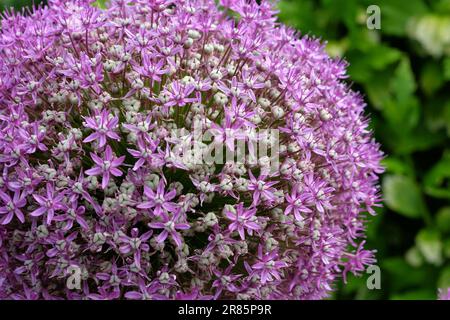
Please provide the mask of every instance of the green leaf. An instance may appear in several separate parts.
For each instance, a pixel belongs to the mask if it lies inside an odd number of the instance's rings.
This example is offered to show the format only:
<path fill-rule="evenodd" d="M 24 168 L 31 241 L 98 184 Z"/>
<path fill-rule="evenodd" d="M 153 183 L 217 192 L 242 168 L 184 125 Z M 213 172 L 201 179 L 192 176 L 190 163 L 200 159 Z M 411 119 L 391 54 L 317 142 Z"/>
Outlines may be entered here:
<path fill-rule="evenodd" d="M 412 17 L 425 14 L 428 10 L 423 0 L 418 0 L 410 1 L 406 4 L 404 0 L 380 0 L 375 2 L 375 3 L 379 5 L 381 9 L 381 31 L 385 34 L 399 36 L 403 36 L 406 34 L 408 23 Z M 374 3 L 373 1 L 369 0 L 370 4 Z"/>
<path fill-rule="evenodd" d="M 423 257 L 417 247 L 413 246 L 415 247 L 411 247 L 405 254 L 405 259 L 411 266 L 416 267 L 420 267 L 423 263 Z"/>
<path fill-rule="evenodd" d="M 443 73 L 445 81 L 446 80 L 450 80 L 450 57 L 449 59 L 448 57 L 443 60 L 443 67 L 444 73 Z"/>
<path fill-rule="evenodd" d="M 450 266 L 448 266 L 442 270 L 439 277 L 438 283 L 438 287 L 441 288 L 449 288 L 450 286 Z"/>
<path fill-rule="evenodd" d="M 358 6 L 357 4 L 358 0 L 322 0 L 323 7 L 327 8 L 327 11 L 331 13 L 335 20 L 339 20 L 343 21 L 347 28 L 351 30 L 356 28 L 357 22 L 357 16 Z"/>
<path fill-rule="evenodd" d="M 381 262 L 382 279 L 383 283 L 388 282 L 390 289 L 396 292 L 402 291 L 406 289 L 417 288 L 417 287 L 422 288 L 427 287 L 433 279 L 429 273 L 429 266 L 418 268 L 413 267 L 407 263 L 403 257 L 396 256 L 394 257 L 386 257 Z"/>
<path fill-rule="evenodd" d="M 421 111 L 420 109 L 419 100 L 414 96 L 411 95 L 409 96 L 402 97 L 402 100 L 396 99 L 387 101 L 384 106 L 383 113 L 385 117 L 390 123 L 391 128 L 396 131 L 398 135 L 402 135 L 407 136 L 410 134 L 410 130 L 417 126 L 420 119 L 420 115 Z M 396 96 L 400 94 L 399 92 L 396 92 Z"/>
<path fill-rule="evenodd" d="M 431 3 L 433 10 L 434 10 L 442 14 L 450 14 L 450 0 L 436 0 Z"/>
<path fill-rule="evenodd" d="M 278 17 L 282 22 L 295 28 L 299 30 L 304 34 L 312 33 L 316 36 L 323 36 L 328 33 L 322 32 L 327 28 L 321 28 L 326 22 L 326 16 L 322 14 L 320 15 L 316 14 L 315 16 L 311 13 L 315 11 L 315 9 L 312 2 L 308 1 L 280 1 L 277 6 L 280 11 Z"/>
<path fill-rule="evenodd" d="M 439 232 L 433 229 L 422 229 L 416 236 L 416 243 L 417 247 L 427 262 L 434 265 L 441 265 L 443 261 L 442 256 L 443 247 L 440 236 Z"/>
<path fill-rule="evenodd" d="M 377 125 L 376 130 L 381 137 L 385 147 L 388 147 L 398 155 L 410 154 L 417 151 L 424 151 L 437 146 L 445 141 L 445 134 L 442 132 L 431 132 L 424 127 L 426 126 L 419 126 L 414 128 L 413 130 L 404 124 L 398 123 L 392 124 L 388 123 Z"/>
<path fill-rule="evenodd" d="M 374 70 L 382 70 L 388 66 L 398 61 L 402 57 L 402 53 L 397 49 L 388 46 L 383 44 L 379 44 L 377 40 L 373 40 L 367 47 L 362 50 L 355 50 L 349 53 L 349 60 L 353 63 L 360 63 L 366 67 L 364 68 L 370 68 Z M 369 36 L 361 31 L 361 33 L 357 33 L 362 37 L 367 37 Z M 354 41 L 354 39 L 350 38 L 350 41 Z"/>
<path fill-rule="evenodd" d="M 448 232 L 450 232 L 450 207 L 442 207 L 438 212 L 436 216 L 436 224 L 439 229 L 440 230 L 445 233 Z"/>
<path fill-rule="evenodd" d="M 436 132 L 442 129 L 446 129 L 448 124 L 450 126 L 450 112 L 446 112 L 450 110 L 450 104 L 447 99 L 444 95 L 435 95 L 428 98 L 423 104 L 423 108 L 425 117 L 424 121 L 428 130 L 434 132 Z"/>
<path fill-rule="evenodd" d="M 380 43 L 380 38 L 378 34 L 369 30 L 365 27 L 360 27 L 353 30 L 347 35 L 349 40 L 352 45 L 352 49 L 356 51 L 363 52 L 366 56 L 367 60 L 371 59 L 375 56 L 372 51 L 376 50 L 377 46 L 381 46 L 386 47 L 386 45 Z M 364 57 L 359 56 L 360 59 Z M 349 60 L 354 60 L 353 58 Z M 370 64 L 369 62 L 366 64 Z"/>
<path fill-rule="evenodd" d="M 447 150 L 444 154 L 442 158 L 426 175 L 424 181 L 425 191 L 428 195 L 433 196 L 439 198 L 445 198 L 450 199 L 450 189 L 446 186 L 450 177 L 450 151 Z"/>
<path fill-rule="evenodd" d="M 414 128 L 418 123 L 420 119 L 420 102 L 414 94 L 417 87 L 414 75 L 411 68 L 409 58 L 403 57 L 395 70 L 389 85 L 389 89 L 392 94 L 392 98 L 384 102 L 383 110 L 383 114 L 390 123 L 391 128 L 397 131 L 397 135 L 403 135 L 408 136 L 410 129 Z"/>
<path fill-rule="evenodd" d="M 446 124 L 447 132 L 447 136 L 450 137 L 450 102 L 446 103 L 446 104 L 444 108 L 444 111 L 442 115 L 444 119 L 444 123 Z"/>
<path fill-rule="evenodd" d="M 447 239 L 445 240 L 444 241 L 443 247 L 444 255 L 447 259 L 450 259 L 450 239 Z"/>
<path fill-rule="evenodd" d="M 406 162 L 400 159 L 393 156 L 389 156 L 382 160 L 382 165 L 386 168 L 386 172 L 391 173 L 402 175 L 411 176 L 414 172 L 410 165 Z"/>
<path fill-rule="evenodd" d="M 419 218 L 423 215 L 425 210 L 426 210 L 424 200 L 423 200 L 421 191 L 417 183 L 411 178 L 399 175 L 386 175 L 383 180 L 383 192 L 387 206 L 398 213 L 410 218 Z"/>
<path fill-rule="evenodd" d="M 403 102 L 409 98 L 413 94 L 416 89 L 416 84 L 413 72 L 412 71 L 409 58 L 404 57 L 399 64 L 394 73 L 394 77 L 391 82 L 391 86 L 397 97 L 400 102 Z"/>
<path fill-rule="evenodd" d="M 370 78 L 364 84 L 364 88 L 368 96 L 369 100 L 371 104 L 375 109 L 380 110 L 384 109 L 387 103 L 393 99 L 393 96 L 386 84 L 386 79 L 391 77 L 392 71 L 390 66 L 382 71 L 378 71 L 371 74 Z"/>
<path fill-rule="evenodd" d="M 444 82 L 444 78 L 440 67 L 437 63 L 429 61 L 423 68 L 421 74 L 420 81 L 420 85 L 423 91 L 429 96 L 435 93 L 439 89 L 440 89 Z"/>
<path fill-rule="evenodd" d="M 379 72 L 384 71 L 390 66 L 399 61 L 403 54 L 399 50 L 380 43 L 376 37 L 366 29 L 362 29 L 352 33 L 349 38 L 349 42 L 354 46 L 347 52 L 346 57 L 350 64 L 348 68 L 348 72 L 352 79 L 366 84 L 369 86 L 381 84 L 385 92 L 386 90 L 385 78 L 382 79 L 381 83 L 375 78 Z M 390 69 L 389 73 L 385 73 L 389 76 L 393 73 Z"/>
<path fill-rule="evenodd" d="M 369 63 L 375 70 L 379 70 L 383 69 L 387 66 L 399 60 L 402 56 L 401 52 L 397 49 L 384 45 L 377 45 L 375 49 L 374 47 L 369 57 Z"/>

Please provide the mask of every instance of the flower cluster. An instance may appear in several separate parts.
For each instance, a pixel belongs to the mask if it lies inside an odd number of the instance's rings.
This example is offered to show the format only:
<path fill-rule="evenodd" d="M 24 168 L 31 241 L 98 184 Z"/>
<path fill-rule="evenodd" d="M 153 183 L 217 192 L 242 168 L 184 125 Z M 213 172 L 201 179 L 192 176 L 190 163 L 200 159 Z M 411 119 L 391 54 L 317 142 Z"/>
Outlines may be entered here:
<path fill-rule="evenodd" d="M 275 9 L 270 1 L 224 0 L 112 0 L 104 11 L 87 0 L 49 0 L 47 6 L 21 13 L 3 13 L 0 36 L 0 299 L 319 299 L 328 296 L 336 280 L 348 272 L 357 274 L 375 261 L 372 251 L 364 250 L 365 211 L 372 215 L 379 202 L 378 174 L 382 172 L 379 145 L 372 140 L 362 98 L 346 85 L 346 62 L 328 57 L 321 42 L 276 23 Z M 200 163 L 188 155 L 179 158 L 176 149 L 188 143 L 206 153 L 219 144 L 229 150 L 236 147 L 228 131 L 278 129 L 279 168 L 268 172 L 265 160 L 219 163 Z M 214 133 L 211 141 L 192 140 L 194 126 Z M 79 289 L 66 285 L 75 279 L 68 269 L 78 268 Z M 237 140 L 254 141 L 254 136 L 241 134 Z"/>

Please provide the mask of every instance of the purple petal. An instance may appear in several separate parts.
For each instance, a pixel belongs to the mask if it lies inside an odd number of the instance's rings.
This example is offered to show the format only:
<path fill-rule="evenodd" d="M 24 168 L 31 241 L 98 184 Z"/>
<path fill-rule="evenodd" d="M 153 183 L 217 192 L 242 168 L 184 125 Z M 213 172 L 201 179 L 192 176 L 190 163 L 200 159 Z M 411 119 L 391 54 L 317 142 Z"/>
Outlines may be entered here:
<path fill-rule="evenodd" d="M 122 156 L 112 161 L 111 163 L 113 167 L 117 167 L 121 165 L 124 161 L 125 160 L 125 156 Z"/>
<path fill-rule="evenodd" d="M 97 139 L 98 139 L 99 135 L 100 134 L 96 132 L 91 134 L 83 140 L 83 142 L 88 143 L 93 141 Z"/>
<path fill-rule="evenodd" d="M 85 171 L 85 175 L 86 174 L 90 176 L 93 176 L 100 175 L 103 171 L 100 167 L 96 166 L 98 167 L 95 167 L 91 169 Z"/>
<path fill-rule="evenodd" d="M 109 172 L 114 176 L 118 177 L 122 176 L 123 172 L 122 174 L 122 171 L 116 168 L 110 168 Z"/>
<path fill-rule="evenodd" d="M 90 153 L 92 159 L 98 166 L 102 166 L 104 162 L 99 156 L 94 153 Z"/>
<path fill-rule="evenodd" d="M 154 202 L 152 201 L 148 201 L 150 202 L 144 202 L 138 205 L 137 204 L 137 208 L 142 209 L 146 209 L 154 207 Z"/>
<path fill-rule="evenodd" d="M 134 291 L 130 291 L 130 292 L 125 293 L 125 296 L 127 299 L 138 300 L 142 299 L 142 294 L 138 292 Z"/>
<path fill-rule="evenodd" d="M 108 186 L 110 178 L 110 175 L 109 171 L 105 171 L 104 173 L 103 171 L 102 182 L 102 189 L 106 189 L 107 185 Z"/>
<path fill-rule="evenodd" d="M 35 210 L 30 213 L 31 216 L 35 216 L 35 217 L 43 215 L 47 210 L 45 207 L 41 207 Z"/>
<path fill-rule="evenodd" d="M 168 233 L 168 231 L 167 230 L 163 230 L 156 238 L 156 240 L 158 243 L 162 243 L 163 242 L 167 239 Z"/>
<path fill-rule="evenodd" d="M 3 203 L 8 204 L 11 200 L 10 196 L 9 196 L 4 192 L 0 190 L 0 198 L 5 202 Z"/>
<path fill-rule="evenodd" d="M 112 159 L 112 150 L 110 146 L 109 145 L 106 147 L 105 154 L 105 159 L 109 161 Z"/>
<path fill-rule="evenodd" d="M 162 229 L 166 228 L 165 227 L 164 223 L 160 222 L 152 222 L 154 223 L 149 223 L 148 226 L 152 228 Z"/>
<path fill-rule="evenodd" d="M 13 212 L 9 212 L 9 214 L 3 217 L 1 221 L 1 224 L 4 225 L 9 224 L 12 219 L 14 214 Z"/>
<path fill-rule="evenodd" d="M 17 217 L 22 224 L 23 222 L 24 224 L 25 220 L 23 213 L 22 214 L 21 210 L 17 209 L 15 211 L 16 218 Z"/>

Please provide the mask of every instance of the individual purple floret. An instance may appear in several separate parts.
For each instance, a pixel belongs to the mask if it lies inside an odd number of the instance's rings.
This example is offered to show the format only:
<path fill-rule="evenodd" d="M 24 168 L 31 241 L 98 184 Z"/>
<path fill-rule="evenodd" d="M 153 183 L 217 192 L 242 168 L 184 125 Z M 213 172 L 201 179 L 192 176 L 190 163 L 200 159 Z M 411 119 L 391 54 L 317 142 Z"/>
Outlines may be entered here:
<path fill-rule="evenodd" d="M 0 43 L 0 299 L 320 299 L 328 297 L 336 284 L 349 272 L 359 274 L 376 261 L 372 250 L 365 250 L 365 221 L 380 202 L 378 176 L 383 170 L 379 163 L 383 156 L 370 131 L 362 97 L 348 88 L 345 61 L 330 58 L 324 51 L 324 43 L 279 24 L 272 1 L 234 0 L 110 0 L 107 9 L 99 9 L 89 0 L 48 0 L 48 5 L 20 13 L 8 12 L 1 15 Z"/>

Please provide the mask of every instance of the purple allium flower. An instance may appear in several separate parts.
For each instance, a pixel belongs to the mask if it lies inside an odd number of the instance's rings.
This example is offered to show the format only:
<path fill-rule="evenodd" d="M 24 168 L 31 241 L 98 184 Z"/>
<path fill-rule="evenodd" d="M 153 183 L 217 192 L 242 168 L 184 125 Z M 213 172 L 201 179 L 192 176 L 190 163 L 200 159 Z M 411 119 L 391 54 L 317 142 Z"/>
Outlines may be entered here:
<path fill-rule="evenodd" d="M 215 0 L 111 0 L 105 10 L 92 6 L 93 0 L 48 0 L 48 5 L 25 13 L 3 12 L 0 29 L 0 299 L 325 299 L 348 272 L 358 274 L 375 261 L 374 251 L 365 249 L 365 218 L 380 202 L 378 183 L 382 154 L 372 137 L 364 111 L 364 100 L 346 84 L 346 62 L 328 57 L 320 40 L 299 34 L 276 21 L 276 11 L 271 1 Z M 70 269 L 78 268 L 80 290 L 70 288 L 67 284 Z M 262 147 L 277 155 L 279 166 L 267 168 L 271 158 L 259 155 Z M 244 158 L 230 160 L 227 153 L 242 151 Z M 278 138 L 259 135 L 264 132 L 276 132 Z"/>
<path fill-rule="evenodd" d="M 243 207 L 243 203 L 239 203 L 236 208 L 231 209 L 228 207 L 224 207 L 224 213 L 226 217 L 232 221 L 228 228 L 230 232 L 237 230 L 242 240 L 245 240 L 245 231 L 251 236 L 253 235 L 253 231 L 256 231 L 261 229 L 260 225 L 256 222 L 256 208 L 246 209 Z"/>
<path fill-rule="evenodd" d="M 285 197 L 288 204 L 287 205 L 284 212 L 285 215 L 289 215 L 292 212 L 294 216 L 297 221 L 303 221 L 303 214 L 311 213 L 313 211 L 304 204 L 305 200 L 309 198 L 309 194 L 302 192 L 294 185 L 291 191 L 291 194 L 286 194 Z"/>
<path fill-rule="evenodd" d="M 223 272 L 218 269 L 214 270 L 214 274 L 218 280 L 213 281 L 212 287 L 216 289 L 215 296 L 213 297 L 217 299 L 221 294 L 223 290 L 234 292 L 238 292 L 241 290 L 235 285 L 236 281 L 243 275 L 237 274 L 231 274 L 232 270 L 235 266 L 234 264 L 230 264 Z"/>
<path fill-rule="evenodd" d="M 275 199 L 274 193 L 276 189 L 271 187 L 279 182 L 277 181 L 269 181 L 271 182 L 266 181 L 266 175 L 262 175 L 256 178 L 250 170 L 249 172 L 250 181 L 248 187 L 249 190 L 253 191 L 253 201 L 252 206 L 256 206 L 260 204 L 261 200 L 266 201 L 271 201 Z"/>
<path fill-rule="evenodd" d="M 85 142 L 90 142 L 98 140 L 98 147 L 101 148 L 106 144 L 108 138 L 116 140 L 120 140 L 119 135 L 114 131 L 118 125 L 118 117 L 116 116 L 110 118 L 110 113 L 106 109 L 94 117 L 85 117 L 86 127 L 94 130 L 95 132 L 91 134 L 82 141 Z"/>
<path fill-rule="evenodd" d="M 274 279 L 281 280 L 280 274 L 282 268 L 286 268 L 288 266 L 286 262 L 277 259 L 278 255 L 277 250 L 272 250 L 274 251 L 263 253 L 263 246 L 260 244 L 258 247 L 257 263 L 254 264 L 247 269 L 253 270 L 249 273 L 252 275 L 258 275 L 260 280 L 262 284 L 273 281 Z"/>
<path fill-rule="evenodd" d="M 20 222 L 23 223 L 25 222 L 24 214 L 21 210 L 26 204 L 27 201 L 19 191 L 15 192 L 12 198 L 8 194 L 1 190 L 0 191 L 0 198 L 3 202 L 4 206 L 0 208 L 0 215 L 4 215 L 1 219 L 1 224 L 4 225 L 9 224 L 14 216 L 15 215 Z"/>
<path fill-rule="evenodd" d="M 47 182 L 46 187 L 46 192 L 45 197 L 37 194 L 32 195 L 35 200 L 38 204 L 39 208 L 29 213 L 32 217 L 38 217 L 46 214 L 46 223 L 50 224 L 53 219 L 56 210 L 64 209 L 65 206 L 63 202 L 64 192 L 59 193 L 55 192 L 54 184 L 51 182 Z"/>
<path fill-rule="evenodd" d="M 182 238 L 177 230 L 186 230 L 190 228 L 190 225 L 187 223 L 179 222 L 180 217 L 181 213 L 177 211 L 170 219 L 168 215 L 163 214 L 160 222 L 153 222 L 148 224 L 149 227 L 156 229 L 162 229 L 161 233 L 155 238 L 158 243 L 164 242 L 169 235 L 173 239 L 175 243 L 178 247 L 182 247 Z"/>
<path fill-rule="evenodd" d="M 83 206 L 79 206 L 77 200 L 73 201 L 72 201 L 70 206 L 65 210 L 65 214 L 59 216 L 55 218 L 55 220 L 60 221 L 66 221 L 66 224 L 64 228 L 63 226 L 63 230 L 68 230 L 72 229 L 73 225 L 74 222 L 78 223 L 81 228 L 85 229 L 89 229 L 89 227 L 86 221 L 83 217 L 83 216 L 85 212 L 85 207 Z"/>
<path fill-rule="evenodd" d="M 168 216 L 164 212 L 168 212 L 177 213 L 177 207 L 176 203 L 170 202 L 176 195 L 176 190 L 174 189 L 168 192 L 165 191 L 165 184 L 163 179 L 161 179 L 158 184 L 155 193 L 149 186 L 144 186 L 144 195 L 147 197 L 148 201 L 143 202 L 137 206 L 137 208 L 144 209 L 152 209 L 153 215 L 160 216 L 164 214 L 165 218 Z"/>
<path fill-rule="evenodd" d="M 90 153 L 91 157 L 95 164 L 94 168 L 84 171 L 89 176 L 93 176 L 102 175 L 102 182 L 101 186 L 103 190 L 106 188 L 110 180 L 111 176 L 120 177 L 123 173 L 117 168 L 125 161 L 125 155 L 117 158 L 113 157 L 112 148 L 108 145 L 105 150 L 103 159 L 94 153 Z"/>

